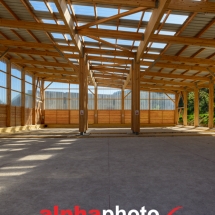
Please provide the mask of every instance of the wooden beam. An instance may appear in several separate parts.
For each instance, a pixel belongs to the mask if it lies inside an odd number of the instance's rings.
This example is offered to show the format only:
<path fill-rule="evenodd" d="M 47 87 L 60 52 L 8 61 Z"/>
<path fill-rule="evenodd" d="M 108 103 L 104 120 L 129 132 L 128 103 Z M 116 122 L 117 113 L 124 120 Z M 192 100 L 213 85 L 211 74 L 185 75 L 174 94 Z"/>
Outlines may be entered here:
<path fill-rule="evenodd" d="M 214 128 L 214 82 L 212 79 L 209 84 L 209 119 L 208 126 L 210 129 Z"/>
<path fill-rule="evenodd" d="M 71 68 L 71 66 L 67 63 L 60 63 L 54 62 L 40 61 L 32 60 L 16 59 L 12 58 L 11 61 L 12 62 L 18 64 L 30 64 L 35 65 L 46 66 L 57 67 L 61 67 L 65 68 L 63 67 Z"/>
<path fill-rule="evenodd" d="M 158 57 L 160 61 L 162 60 L 174 62 L 188 63 L 201 64 L 199 63 L 203 64 L 215 65 L 213 64 L 215 64 L 215 60 L 211 59 L 198 58 L 188 57 L 175 56 L 163 55 L 147 54 L 143 54 L 143 58 L 150 59 L 158 59 Z"/>
<path fill-rule="evenodd" d="M 173 79 L 179 79 L 192 80 L 201 81 L 199 80 L 205 81 L 209 81 L 209 78 L 205 77 L 195 76 L 181 75 L 171 74 L 173 73 L 169 74 L 165 73 L 151 72 L 143 72 L 142 77 L 147 76 L 158 77 L 168 78 Z M 141 79 L 142 80 L 144 78 L 141 78 Z"/>
<path fill-rule="evenodd" d="M 55 50 L 55 46 L 56 47 L 62 51 L 76 52 L 77 50 L 76 51 L 75 47 L 69 46 L 57 45 L 41 43 L 27 42 L 22 41 L 6 40 L 0 40 L 0 45 L 3 45 L 8 47 L 12 46 L 23 47 L 33 48 L 48 49 Z"/>
<path fill-rule="evenodd" d="M 148 79 L 144 78 L 146 79 L 141 79 L 141 84 L 142 82 L 151 83 L 156 83 L 154 84 L 159 83 L 165 85 L 176 85 L 183 86 L 187 86 L 193 88 L 191 87 L 195 87 L 195 84 L 193 83 L 184 82 L 168 81 L 160 80 L 152 79 Z"/>
<path fill-rule="evenodd" d="M 92 70 L 104 72 L 110 72 L 123 73 L 128 74 L 129 72 L 129 70 L 123 69 L 118 69 L 114 68 L 106 67 L 101 68 L 100 66 L 91 66 L 90 69 Z"/>
<path fill-rule="evenodd" d="M 99 42 L 107 45 L 108 46 L 113 47 L 117 49 L 119 49 L 129 54 L 131 54 L 131 51 L 123 47 L 116 44 L 113 44 L 104 40 L 99 38 L 100 37 L 93 36 L 89 36 L 88 34 L 88 37 Z"/>
<path fill-rule="evenodd" d="M 144 38 L 144 34 L 142 33 L 131 32 L 127 31 L 122 31 L 110 30 L 102 29 L 90 28 L 88 29 L 84 29 L 78 30 L 78 34 L 83 35 L 81 36 L 96 37 L 102 37 L 118 39 L 131 40 L 143 40 Z"/>
<path fill-rule="evenodd" d="M 185 11 L 190 12 L 209 13 L 214 13 L 215 9 L 215 4 L 214 6 L 213 2 L 208 2 L 202 1 L 204 2 L 199 1 L 185 0 L 187 1 L 176 0 L 172 0 L 168 6 L 167 9 L 172 10 Z M 117 5 L 117 6 L 121 5 L 129 7 L 141 7 L 156 8 L 155 2 L 153 1 L 145 0 L 147 1 L 140 1 L 136 0 L 132 1 L 128 0 L 115 0 L 111 2 L 111 5 Z M 86 3 L 93 3 L 102 4 L 105 6 L 110 5 L 110 1 L 108 0 L 79 0 L 79 2 Z"/>
<path fill-rule="evenodd" d="M 116 56 L 129 57 L 133 58 L 135 55 L 136 54 L 130 51 L 125 51 L 127 52 L 122 51 L 110 50 L 100 49 L 90 48 L 86 48 L 84 49 L 85 53 L 94 54 L 107 55 Z M 115 45 L 114 46 L 115 48 Z"/>
<path fill-rule="evenodd" d="M 48 69 L 40 68 L 30 67 L 26 67 L 24 68 L 26 72 L 27 71 L 38 73 L 43 73 L 56 74 L 60 74 L 71 75 L 75 75 L 77 74 L 73 71 L 62 70 Z"/>
<path fill-rule="evenodd" d="M 121 76 L 117 75 L 106 75 L 94 74 L 93 77 L 98 78 L 109 79 L 113 79 L 111 80 L 117 79 L 126 80 L 126 77 Z"/>
<path fill-rule="evenodd" d="M 150 19 L 145 30 L 144 39 L 145 40 L 141 41 L 137 51 L 137 55 L 136 59 L 138 63 L 139 62 L 142 55 L 147 47 L 149 40 L 150 42 L 151 37 L 154 33 L 154 32 L 159 24 L 160 24 L 160 20 L 161 20 L 164 14 L 166 9 L 167 9 L 168 5 L 170 2 L 170 0 L 160 0 L 158 8 L 154 9 L 153 11 Z"/>
<path fill-rule="evenodd" d="M 186 89 L 182 87 L 179 87 L 165 86 L 154 84 L 144 83 L 143 85 L 141 82 L 140 86 L 143 88 L 153 89 L 164 90 L 168 90 L 179 91 L 183 91 Z"/>
<path fill-rule="evenodd" d="M 29 49 L 15 48 L 10 48 L 9 50 L 8 48 L 8 53 L 25 54 L 30 55 L 47 56 L 54 57 L 58 57 L 61 55 L 57 52 L 49 51 L 41 51 Z M 64 54 L 66 58 L 72 58 L 79 59 L 79 55 L 77 54 L 65 54 L 67 53 Z M 4 52 L 5 50 L 5 48 L 1 47 L 0 48 L 0 52 Z"/>
<path fill-rule="evenodd" d="M 213 39 L 198 38 L 190 37 L 171 36 L 164 35 L 154 34 L 150 39 L 151 42 L 169 43 L 174 44 L 180 44 L 191 45 L 203 47 L 209 47 L 207 48 L 215 47 L 215 40 Z"/>
<path fill-rule="evenodd" d="M 1 59 L 8 53 L 9 49 L 8 47 L 7 50 L 6 50 L 0 55 L 0 59 Z"/>
<path fill-rule="evenodd" d="M 64 33 L 69 33 L 69 32 L 68 28 L 64 25 L 50 24 L 43 23 L 33 22 L 26 21 L 16 20 L 0 19 L 0 26 L 3 27 L 14 29 L 18 29 L 16 30 L 22 29 L 33 30 L 46 31 L 56 33 L 61 33 L 66 34 Z"/>
<path fill-rule="evenodd" d="M 68 30 L 69 33 L 76 48 L 81 56 L 83 56 L 83 46 L 80 40 L 78 35 L 75 30 L 74 22 L 70 13 L 67 6 L 67 2 L 64 0 L 54 0 L 54 2 L 59 12 L 59 13 L 63 20 L 65 24 L 65 26 Z"/>
<path fill-rule="evenodd" d="M 131 64 L 132 60 L 123 59 L 115 58 L 102 57 L 94 56 L 88 56 L 88 60 L 103 62 L 110 62 L 114 63 L 127 64 Z"/>
<path fill-rule="evenodd" d="M 118 19 L 122 17 L 126 16 L 142 11 L 146 9 L 145 7 L 137 7 L 139 8 L 135 8 L 125 12 L 105 18 L 97 20 L 93 22 L 91 22 L 87 24 L 80 26 L 76 27 L 77 31 L 78 30 L 91 27 L 92 26 L 100 24 L 106 22 L 113 20 Z"/>

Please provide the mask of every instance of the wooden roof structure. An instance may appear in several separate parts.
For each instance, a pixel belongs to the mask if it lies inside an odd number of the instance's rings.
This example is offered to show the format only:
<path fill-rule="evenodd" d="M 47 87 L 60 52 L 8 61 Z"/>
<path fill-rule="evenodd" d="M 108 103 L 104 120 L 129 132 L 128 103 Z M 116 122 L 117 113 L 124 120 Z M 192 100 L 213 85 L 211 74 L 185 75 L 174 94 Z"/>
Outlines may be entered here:
<path fill-rule="evenodd" d="M 6 57 L 12 62 L 22 67 L 26 70 L 47 81 L 57 81 L 75 83 L 79 83 L 79 56 L 85 56 L 89 64 L 89 84 L 93 85 L 127 89 L 131 88 L 131 81 L 130 68 L 133 60 L 140 64 L 141 76 L 141 89 L 167 92 L 182 91 L 193 91 L 196 87 L 200 88 L 207 87 L 209 82 L 215 75 L 215 0 L 202 1 L 178 0 L 146 0 L 142 1 L 118 0 L 45 0 L 0 0 L 0 57 Z"/>

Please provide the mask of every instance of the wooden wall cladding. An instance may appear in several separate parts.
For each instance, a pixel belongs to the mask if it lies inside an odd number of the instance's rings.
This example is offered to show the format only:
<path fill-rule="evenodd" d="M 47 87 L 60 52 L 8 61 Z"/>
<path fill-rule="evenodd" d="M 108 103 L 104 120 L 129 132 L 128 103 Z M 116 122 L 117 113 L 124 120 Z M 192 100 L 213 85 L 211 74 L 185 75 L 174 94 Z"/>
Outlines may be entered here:
<path fill-rule="evenodd" d="M 175 121 L 175 111 L 173 110 L 165 110 L 167 111 L 163 111 L 163 123 L 173 123 L 174 125 Z"/>
<path fill-rule="evenodd" d="M 121 110 L 98 110 L 98 124 L 120 124 L 121 122 Z"/>
<path fill-rule="evenodd" d="M 88 124 L 94 124 L 94 110 L 89 110 L 88 113 Z"/>
<path fill-rule="evenodd" d="M 32 109 L 28 108 L 26 108 L 25 111 L 25 125 L 32 125 Z"/>
<path fill-rule="evenodd" d="M 143 124 L 148 123 L 149 123 L 149 110 L 141 110 L 140 113 L 140 123 L 145 123 Z"/>
<path fill-rule="evenodd" d="M 11 126 L 21 126 L 21 107 L 12 106 L 11 109 Z"/>
<path fill-rule="evenodd" d="M 163 120 L 163 111 L 157 110 L 151 110 L 150 113 L 150 123 L 153 124 L 162 124 Z"/>
<path fill-rule="evenodd" d="M 79 110 L 70 110 L 70 124 L 79 124 Z"/>
<path fill-rule="evenodd" d="M 44 123 L 47 124 L 57 124 L 57 110 L 45 110 L 44 113 L 45 119 Z"/>
<path fill-rule="evenodd" d="M 6 127 L 6 122 L 7 124 L 6 120 L 7 122 L 7 105 L 0 105 L 0 127 Z"/>
<path fill-rule="evenodd" d="M 130 124 L 131 122 L 131 110 L 126 110 L 124 111 L 125 115 L 125 124 Z"/>

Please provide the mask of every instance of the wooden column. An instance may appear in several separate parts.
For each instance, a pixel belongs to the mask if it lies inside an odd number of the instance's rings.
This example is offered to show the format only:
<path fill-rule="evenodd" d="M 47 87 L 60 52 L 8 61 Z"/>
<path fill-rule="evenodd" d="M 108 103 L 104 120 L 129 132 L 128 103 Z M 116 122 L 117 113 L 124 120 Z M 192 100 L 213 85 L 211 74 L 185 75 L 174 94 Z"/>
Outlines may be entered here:
<path fill-rule="evenodd" d="M 85 102 L 84 100 L 85 104 L 85 113 L 86 111 L 85 118 L 85 133 L 88 129 L 88 78 L 89 68 L 90 70 L 88 62 L 85 62 Z"/>
<path fill-rule="evenodd" d="M 94 99 L 94 123 L 97 124 L 98 124 L 98 88 L 99 87 L 95 86 L 95 89 L 94 94 L 95 92 Z"/>
<path fill-rule="evenodd" d="M 122 88 L 122 89 L 121 93 L 122 91 L 121 96 L 121 123 L 124 124 L 125 124 L 125 116 L 124 103 L 124 88 Z"/>
<path fill-rule="evenodd" d="M 21 125 L 24 126 L 25 124 L 25 73 L 24 69 L 22 69 L 21 74 Z"/>
<path fill-rule="evenodd" d="M 178 111 L 180 110 L 178 110 L 180 98 L 180 94 L 178 91 L 175 95 L 175 125 L 179 124 L 178 123 L 179 117 L 179 112 Z"/>
<path fill-rule="evenodd" d="M 32 125 L 35 125 L 36 123 L 36 81 L 35 74 L 33 74 L 32 77 Z"/>
<path fill-rule="evenodd" d="M 8 59 L 7 62 L 7 119 L 6 123 L 7 127 L 11 127 L 11 63 Z"/>
<path fill-rule="evenodd" d="M 194 92 L 194 126 L 197 127 L 199 126 L 199 90 L 196 86 Z"/>
<path fill-rule="evenodd" d="M 135 59 L 134 59 L 131 66 L 131 70 L 132 78 L 131 76 L 132 92 L 132 105 L 131 118 L 132 116 L 131 123 L 131 129 L 135 134 L 139 134 L 140 130 L 140 63 L 135 61 L 137 60 Z"/>
<path fill-rule="evenodd" d="M 183 101 L 184 105 L 183 120 L 183 125 L 186 126 L 187 126 L 187 111 L 188 99 L 188 95 L 187 91 L 183 91 Z"/>
<path fill-rule="evenodd" d="M 208 126 L 211 130 L 214 126 L 214 120 L 213 122 L 214 114 L 214 82 L 212 79 L 209 84 L 209 119 Z"/>
<path fill-rule="evenodd" d="M 41 80 L 40 93 L 41 91 L 41 102 L 42 100 L 41 107 L 41 113 L 42 111 L 41 118 L 41 124 L 44 124 L 45 122 L 45 93 L 44 80 Z"/>
<path fill-rule="evenodd" d="M 79 60 L 80 69 L 79 76 L 79 131 L 81 135 L 86 132 L 87 128 L 88 121 L 87 118 L 87 102 L 88 86 L 87 82 L 88 70 L 88 65 L 86 64 L 86 60 L 84 57 L 80 57 Z"/>

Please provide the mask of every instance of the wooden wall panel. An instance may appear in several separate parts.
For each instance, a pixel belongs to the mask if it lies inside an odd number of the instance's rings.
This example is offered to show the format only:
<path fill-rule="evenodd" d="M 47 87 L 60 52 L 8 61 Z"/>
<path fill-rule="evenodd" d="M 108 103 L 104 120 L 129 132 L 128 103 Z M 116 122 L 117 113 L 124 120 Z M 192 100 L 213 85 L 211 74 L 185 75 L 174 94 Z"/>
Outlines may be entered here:
<path fill-rule="evenodd" d="M 56 110 L 56 123 L 59 124 L 69 124 L 69 113 L 70 115 L 69 110 Z"/>
<path fill-rule="evenodd" d="M 163 122 L 162 117 L 162 113 L 163 115 L 162 111 L 158 110 L 152 110 L 154 111 L 150 111 L 150 122 L 151 124 L 155 123 L 153 124 L 158 124 L 158 123 L 162 124 L 162 120 Z"/>
<path fill-rule="evenodd" d="M 11 126 L 21 126 L 21 107 L 12 106 L 11 109 Z"/>
<path fill-rule="evenodd" d="M 174 123 L 175 115 L 175 111 L 173 110 L 164 110 L 163 113 L 163 123 Z"/>
<path fill-rule="evenodd" d="M 130 124 L 131 122 L 131 110 L 125 110 L 125 124 Z"/>
<path fill-rule="evenodd" d="M 70 110 L 70 124 L 79 124 L 79 110 Z"/>
<path fill-rule="evenodd" d="M 100 124 L 102 124 L 111 122 L 110 121 L 110 120 L 109 117 L 110 119 L 109 115 L 109 113 L 110 115 L 109 110 L 98 110 L 98 124 L 102 123 Z"/>
<path fill-rule="evenodd" d="M 0 105 L 0 127 L 6 127 L 7 115 L 7 106 L 5 105 Z"/>
<path fill-rule="evenodd" d="M 57 111 L 55 110 L 46 110 L 44 111 L 45 113 L 44 112 L 45 120 L 45 124 L 56 124 L 57 122 Z"/>
<path fill-rule="evenodd" d="M 140 113 L 140 123 L 145 123 L 143 124 L 149 123 L 149 110 L 141 110 Z"/>
<path fill-rule="evenodd" d="M 120 124 L 121 122 L 121 110 L 110 110 L 109 113 L 110 118 L 109 121 L 110 124 Z"/>
<path fill-rule="evenodd" d="M 94 124 L 94 110 L 89 110 L 88 113 L 88 124 Z"/>
<path fill-rule="evenodd" d="M 32 109 L 28 108 L 26 108 L 25 111 L 25 125 L 32 125 Z"/>

